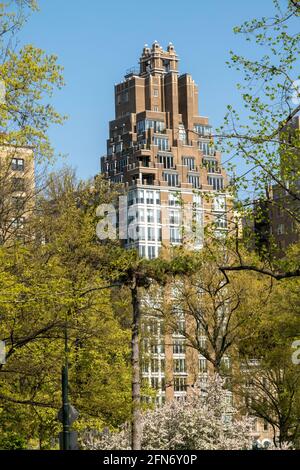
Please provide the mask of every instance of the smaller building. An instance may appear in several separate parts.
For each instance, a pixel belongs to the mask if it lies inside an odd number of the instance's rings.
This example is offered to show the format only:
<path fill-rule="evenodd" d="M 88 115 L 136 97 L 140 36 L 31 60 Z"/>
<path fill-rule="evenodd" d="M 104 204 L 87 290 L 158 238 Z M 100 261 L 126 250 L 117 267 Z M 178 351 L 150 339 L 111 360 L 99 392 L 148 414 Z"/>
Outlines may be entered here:
<path fill-rule="evenodd" d="M 25 224 L 34 208 L 35 190 L 34 155 L 32 147 L 17 147 L 9 145 L 0 147 L 0 244 L 6 243 L 17 238 L 23 237 Z"/>
<path fill-rule="evenodd" d="M 280 132 L 280 177 L 277 184 L 274 184 L 268 188 L 266 198 L 262 197 L 254 202 L 253 222 L 244 221 L 244 230 L 251 229 L 254 233 L 255 239 L 253 245 L 255 245 L 260 254 L 269 253 L 271 249 L 277 257 L 284 257 L 288 247 L 300 241 L 300 130 L 300 116 L 295 116 L 284 129 Z"/>

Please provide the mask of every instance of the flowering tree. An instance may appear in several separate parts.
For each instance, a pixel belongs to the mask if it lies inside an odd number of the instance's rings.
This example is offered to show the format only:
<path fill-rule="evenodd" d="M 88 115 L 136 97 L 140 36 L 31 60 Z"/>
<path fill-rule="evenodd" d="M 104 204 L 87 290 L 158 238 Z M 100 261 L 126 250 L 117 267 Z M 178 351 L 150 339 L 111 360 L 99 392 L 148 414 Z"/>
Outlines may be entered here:
<path fill-rule="evenodd" d="M 251 436 L 252 418 L 239 416 L 237 410 L 228 399 L 228 392 L 224 387 L 224 380 L 217 374 L 208 379 L 208 384 L 205 390 L 201 389 L 197 386 L 190 390 L 186 398 L 169 402 L 162 406 L 144 413 L 143 418 L 142 448 L 148 450 L 180 450 L 247 449 L 251 448 L 252 440 Z M 130 430 L 125 426 L 120 432 L 116 433 L 105 432 L 101 434 L 94 431 L 86 431 L 82 437 L 82 448 L 92 450 L 106 450 L 110 449 L 117 450 L 123 450 L 130 449 Z"/>

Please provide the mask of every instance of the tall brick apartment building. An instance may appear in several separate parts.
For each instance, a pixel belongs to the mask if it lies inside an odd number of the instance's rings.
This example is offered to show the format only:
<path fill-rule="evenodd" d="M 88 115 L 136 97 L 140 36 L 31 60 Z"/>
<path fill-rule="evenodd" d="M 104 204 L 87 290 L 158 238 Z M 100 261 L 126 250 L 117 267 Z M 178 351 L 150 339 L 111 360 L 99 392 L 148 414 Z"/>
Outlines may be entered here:
<path fill-rule="evenodd" d="M 142 257 L 155 258 L 164 244 L 181 244 L 183 235 L 180 228 L 182 222 L 179 207 L 185 206 L 189 208 L 190 221 L 186 225 L 191 226 L 194 222 L 197 228 L 193 246 L 199 249 L 202 245 L 203 226 L 210 220 L 216 222 L 216 229 L 225 231 L 227 226 L 226 213 L 228 197 L 223 190 L 227 183 L 226 172 L 221 168 L 220 153 L 215 149 L 211 136 L 211 127 L 207 117 L 200 116 L 198 110 L 198 88 L 191 76 L 187 74 L 179 75 L 178 68 L 178 58 L 173 45 L 169 44 L 166 51 L 155 41 L 151 48 L 145 45 L 140 60 L 140 70 L 129 70 L 123 81 L 115 86 L 115 119 L 109 123 L 109 138 L 107 142 L 107 153 L 101 160 L 102 173 L 112 182 L 124 183 L 128 193 L 128 220 L 131 230 L 126 241 L 126 247 L 136 247 Z M 216 195 L 213 199 L 202 197 L 207 193 Z"/>
<path fill-rule="evenodd" d="M 127 219 L 129 223 L 125 245 L 129 248 L 136 248 L 141 256 L 154 259 L 164 246 L 182 244 L 184 236 L 182 231 L 184 207 L 190 216 L 188 223 L 197 227 L 191 248 L 198 249 L 203 245 L 203 227 L 209 222 L 215 222 L 216 233 L 222 235 L 227 229 L 227 209 L 231 198 L 226 194 L 227 176 L 221 165 L 221 156 L 214 146 L 208 118 L 198 114 L 198 88 L 190 74 L 178 75 L 178 60 L 173 44 L 169 44 L 166 51 L 155 41 L 150 49 L 146 44 L 142 51 L 139 70 L 129 70 L 121 83 L 115 85 L 115 119 L 109 123 L 109 138 L 107 142 L 107 154 L 101 158 L 102 173 L 112 182 L 123 183 L 127 197 Z M 142 365 L 143 377 L 157 392 L 157 402 L 161 403 L 166 399 L 185 396 L 188 386 L 199 377 L 205 383 L 207 376 L 207 360 L 191 348 L 186 348 L 186 342 L 183 336 L 177 333 L 165 334 L 162 320 L 149 316 L 143 321 L 144 339 L 144 360 Z M 181 332 L 186 320 L 178 314 Z"/>
<path fill-rule="evenodd" d="M 179 75 L 178 68 L 179 59 L 171 42 L 165 51 L 155 40 L 151 48 L 145 45 L 142 52 L 139 69 L 128 70 L 122 82 L 115 85 L 115 119 L 110 121 L 106 155 L 101 158 L 101 173 L 111 182 L 122 183 L 127 196 L 125 211 L 127 215 L 128 229 L 124 242 L 127 248 L 136 248 L 142 257 L 155 258 L 162 248 L 188 241 L 193 249 L 199 249 L 203 246 L 204 226 L 212 222 L 216 236 L 224 236 L 228 229 L 232 204 L 231 196 L 226 192 L 227 176 L 221 164 L 221 156 L 214 145 L 209 119 L 198 112 L 198 88 L 190 74 Z M 143 322 L 143 350 L 142 373 L 143 379 L 156 390 L 157 403 L 186 395 L 188 387 L 198 378 L 204 387 L 207 379 L 209 366 L 206 359 L 191 348 L 186 348 L 186 339 L 179 333 L 166 333 L 162 319 L 148 315 Z M 255 437 L 269 437 L 269 431 L 258 422 Z M 187 241 L 181 225 L 197 226 L 195 231 L 190 231 Z M 185 329 L 185 318 L 178 313 L 178 331 Z M 188 214 L 187 220 L 182 213 L 186 206 Z M 224 357 L 224 362 L 230 363 L 229 357 Z M 168 302 L 173 302 L 171 292 Z M 207 341 L 204 335 L 199 341 Z"/>

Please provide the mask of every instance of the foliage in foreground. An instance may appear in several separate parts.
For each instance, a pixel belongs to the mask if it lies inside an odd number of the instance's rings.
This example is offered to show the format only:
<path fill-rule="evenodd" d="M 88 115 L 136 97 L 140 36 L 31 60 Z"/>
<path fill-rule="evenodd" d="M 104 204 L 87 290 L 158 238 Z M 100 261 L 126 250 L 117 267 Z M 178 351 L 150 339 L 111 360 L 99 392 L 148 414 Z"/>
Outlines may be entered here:
<path fill-rule="evenodd" d="M 252 444 L 251 429 L 253 420 L 247 416 L 239 416 L 238 410 L 229 400 L 228 393 L 224 387 L 224 381 L 218 374 L 209 378 L 207 386 L 205 390 L 196 387 L 191 389 L 186 399 L 174 400 L 154 410 L 149 410 L 143 414 L 143 425 L 142 448 L 148 450 L 152 449 L 159 450 L 207 450 L 220 449 L 226 450 L 249 449 Z M 107 432 L 101 433 L 91 430 L 84 433 L 81 440 L 83 449 L 88 450 L 123 450 L 130 449 L 130 429 L 125 425 L 119 433 L 111 433 Z"/>

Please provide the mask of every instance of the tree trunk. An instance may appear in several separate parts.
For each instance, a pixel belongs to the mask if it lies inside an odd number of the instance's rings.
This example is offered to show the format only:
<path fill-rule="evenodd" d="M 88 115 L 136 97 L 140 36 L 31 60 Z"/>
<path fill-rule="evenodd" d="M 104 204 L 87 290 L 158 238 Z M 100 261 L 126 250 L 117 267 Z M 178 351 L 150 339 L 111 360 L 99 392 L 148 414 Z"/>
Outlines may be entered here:
<path fill-rule="evenodd" d="M 135 283 L 135 285 L 131 290 L 133 314 L 132 331 L 132 338 L 131 342 L 132 346 L 131 354 L 132 376 L 132 417 L 131 440 L 131 444 L 132 450 L 141 450 L 142 425 L 141 420 L 141 409 L 140 405 L 141 403 L 140 390 L 141 386 L 140 379 L 140 368 L 139 345 L 140 308 L 140 303 L 138 293 L 138 289 Z"/>

